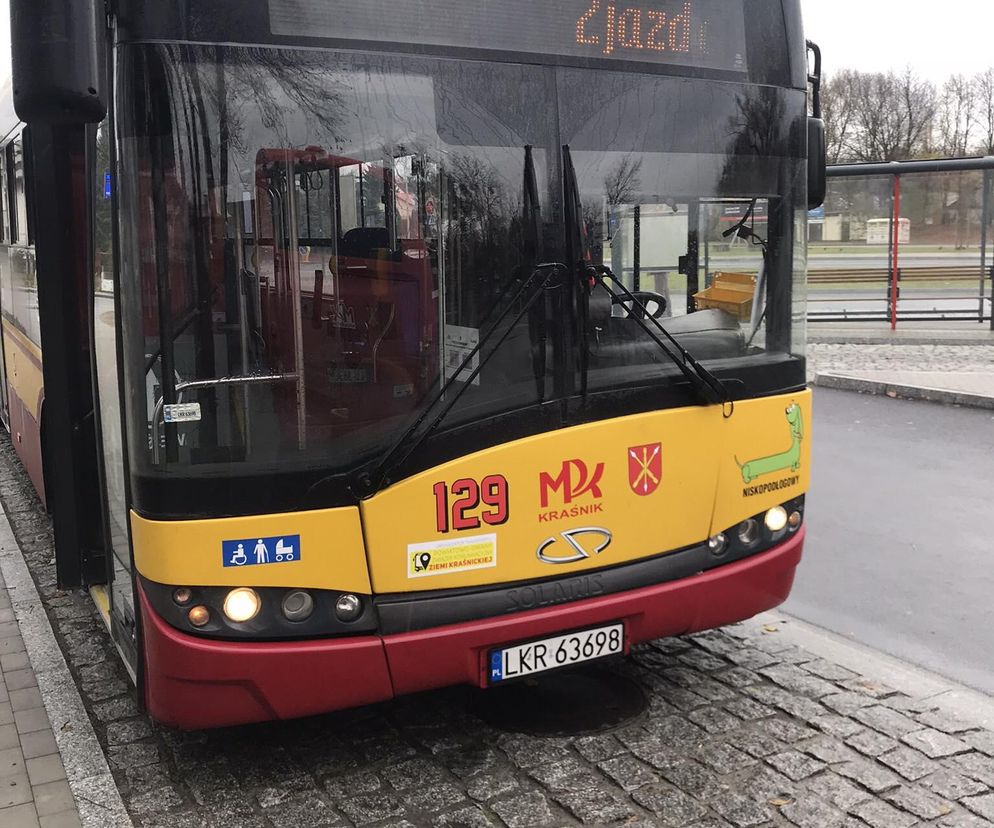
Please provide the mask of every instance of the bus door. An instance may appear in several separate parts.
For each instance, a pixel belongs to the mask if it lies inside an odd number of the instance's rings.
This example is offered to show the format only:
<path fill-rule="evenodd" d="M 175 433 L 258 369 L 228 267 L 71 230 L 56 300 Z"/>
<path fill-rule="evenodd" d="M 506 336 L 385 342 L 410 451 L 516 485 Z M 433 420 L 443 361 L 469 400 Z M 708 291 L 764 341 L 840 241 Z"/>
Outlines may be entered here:
<path fill-rule="evenodd" d="M 113 178 L 111 173 L 109 125 L 105 122 L 96 129 L 91 159 L 93 226 L 93 341 L 100 429 L 99 443 L 103 456 L 103 482 L 106 501 L 106 532 L 108 547 L 107 574 L 108 584 L 106 590 L 95 588 L 92 595 L 108 620 L 112 637 L 133 677 L 137 661 L 136 622 L 126 487 L 126 470 L 120 401 L 116 338 L 119 321 L 115 304 L 116 279 L 112 225 Z"/>

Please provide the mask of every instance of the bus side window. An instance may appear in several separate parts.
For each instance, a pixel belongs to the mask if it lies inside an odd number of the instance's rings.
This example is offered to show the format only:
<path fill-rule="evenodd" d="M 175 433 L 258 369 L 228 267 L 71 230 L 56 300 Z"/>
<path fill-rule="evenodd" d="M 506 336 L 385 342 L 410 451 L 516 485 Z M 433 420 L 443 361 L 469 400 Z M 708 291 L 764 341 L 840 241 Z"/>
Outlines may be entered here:
<path fill-rule="evenodd" d="M 14 142 L 10 142 L 5 149 L 5 189 L 7 213 L 9 217 L 8 225 L 9 231 L 9 243 L 14 244 L 18 241 L 18 226 L 16 204 L 16 194 L 14 156 Z"/>
<path fill-rule="evenodd" d="M 11 151 L 14 180 L 13 193 L 15 205 L 11 208 L 17 230 L 16 239 L 21 244 L 28 244 L 27 198 L 26 189 L 23 145 L 22 136 L 18 136 L 11 144 Z"/>
<path fill-rule="evenodd" d="M 33 246 L 35 242 L 34 210 L 34 197 L 32 167 L 32 151 L 31 130 L 29 126 L 23 131 L 22 171 L 23 191 L 18 195 L 23 197 L 24 218 L 26 227 L 26 241 L 29 246 Z"/>
<path fill-rule="evenodd" d="M 307 240 L 307 245 L 320 245 L 327 242 L 336 234 L 334 208 L 334 190 L 329 179 L 335 172 L 327 170 L 311 170 L 298 173 L 296 177 L 296 185 L 298 204 L 297 217 L 300 240 Z"/>
<path fill-rule="evenodd" d="M 338 172 L 339 180 L 339 189 L 341 204 L 341 224 L 338 231 L 342 237 L 348 231 L 363 225 L 359 184 L 361 176 L 360 165 L 348 165 L 339 168 Z"/>
<path fill-rule="evenodd" d="M 8 222 L 8 213 L 6 197 L 6 152 L 0 147 L 0 243 L 5 243 L 9 237 Z"/>

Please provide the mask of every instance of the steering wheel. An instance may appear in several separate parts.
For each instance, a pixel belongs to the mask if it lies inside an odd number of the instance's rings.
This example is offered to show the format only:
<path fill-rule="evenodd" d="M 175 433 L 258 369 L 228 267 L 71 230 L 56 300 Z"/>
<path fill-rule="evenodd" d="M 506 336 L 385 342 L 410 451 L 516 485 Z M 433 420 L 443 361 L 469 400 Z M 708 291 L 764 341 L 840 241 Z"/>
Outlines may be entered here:
<path fill-rule="evenodd" d="M 614 298 L 611 304 L 623 306 L 627 318 L 645 319 L 647 315 L 655 319 L 660 319 L 666 314 L 668 307 L 667 299 L 660 294 L 650 291 L 635 291 L 631 294 L 645 307 L 645 312 L 629 299 L 623 296 Z"/>

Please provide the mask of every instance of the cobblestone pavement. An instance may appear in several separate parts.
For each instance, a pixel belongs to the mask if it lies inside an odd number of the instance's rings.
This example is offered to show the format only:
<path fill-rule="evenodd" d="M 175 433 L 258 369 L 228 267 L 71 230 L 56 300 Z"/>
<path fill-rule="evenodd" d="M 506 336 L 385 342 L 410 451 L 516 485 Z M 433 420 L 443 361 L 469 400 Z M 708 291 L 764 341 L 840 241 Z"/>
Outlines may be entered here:
<path fill-rule="evenodd" d="M 312 828 L 316 826 L 508 826 L 512 828 L 577 825 L 737 827 L 767 825 L 904 827 L 928 823 L 946 828 L 991 825 L 994 818 L 994 734 L 952 721 L 928 705 L 796 648 L 757 622 L 637 648 L 632 657 L 606 667 L 640 683 L 648 699 L 647 711 L 614 732 L 591 736 L 541 737 L 498 731 L 476 716 L 481 692 L 460 687 L 303 721 L 186 734 L 154 726 L 136 710 L 124 671 L 87 596 L 55 588 L 50 527 L 5 439 L 0 445 L 0 495 L 135 824 L 149 828 Z"/>
<path fill-rule="evenodd" d="M 892 344 L 858 345 L 820 344 L 812 343 L 807 346 L 809 378 L 822 371 L 859 370 L 941 371 L 980 373 L 994 373 L 994 345 L 912 345 Z"/>

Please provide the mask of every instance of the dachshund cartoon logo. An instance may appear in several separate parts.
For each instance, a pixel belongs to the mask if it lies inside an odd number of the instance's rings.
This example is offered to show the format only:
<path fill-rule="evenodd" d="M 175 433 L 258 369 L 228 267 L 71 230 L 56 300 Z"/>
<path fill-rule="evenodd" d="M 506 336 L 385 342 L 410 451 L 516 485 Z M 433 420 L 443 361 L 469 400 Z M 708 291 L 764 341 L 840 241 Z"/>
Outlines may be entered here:
<path fill-rule="evenodd" d="M 800 468 L 801 456 L 801 446 L 803 439 L 803 418 L 800 406 L 795 403 L 786 408 L 786 418 L 790 429 L 791 441 L 789 448 L 780 453 L 750 461 L 743 464 L 736 457 L 736 462 L 740 469 L 744 483 L 748 484 L 762 476 L 786 470 L 796 471 Z"/>

